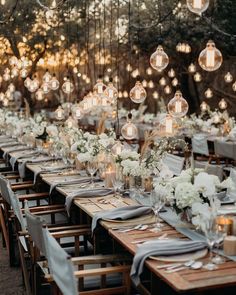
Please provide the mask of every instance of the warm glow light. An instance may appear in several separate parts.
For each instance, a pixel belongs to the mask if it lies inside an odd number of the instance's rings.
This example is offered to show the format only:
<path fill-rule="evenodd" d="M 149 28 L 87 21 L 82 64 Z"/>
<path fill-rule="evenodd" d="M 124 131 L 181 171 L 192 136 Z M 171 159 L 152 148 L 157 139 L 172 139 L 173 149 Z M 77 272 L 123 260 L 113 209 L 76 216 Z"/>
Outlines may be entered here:
<path fill-rule="evenodd" d="M 188 111 L 188 104 L 186 100 L 182 97 L 182 93 L 180 91 L 176 91 L 174 98 L 172 98 L 168 104 L 168 110 L 171 116 L 178 118 L 180 118 L 186 115 Z"/>
<path fill-rule="evenodd" d="M 208 110 L 209 109 L 209 105 L 204 101 L 203 101 L 200 106 L 201 111 L 204 112 Z"/>
<path fill-rule="evenodd" d="M 141 103 L 146 99 L 146 95 L 147 95 L 145 90 L 140 81 L 137 81 L 134 87 L 131 89 L 130 94 L 130 99 L 135 103 Z"/>
<path fill-rule="evenodd" d="M 209 87 L 205 92 L 205 97 L 208 98 L 212 98 L 213 96 L 213 92 Z"/>
<path fill-rule="evenodd" d="M 187 6 L 190 11 L 196 14 L 200 15 L 205 11 L 206 11 L 209 6 L 209 0 L 187 0 Z"/>
<path fill-rule="evenodd" d="M 200 53 L 198 60 L 200 66 L 206 71 L 214 71 L 220 68 L 221 65 L 223 61 L 223 58 L 221 52 L 215 47 L 215 43 L 211 40 L 209 40 L 207 44 L 205 49 Z"/>
<path fill-rule="evenodd" d="M 153 68 L 160 72 L 161 71 L 165 69 L 168 65 L 169 63 L 169 59 L 167 55 L 163 49 L 163 47 L 159 45 L 156 50 L 151 56 L 150 59 L 150 63 Z"/>
<path fill-rule="evenodd" d="M 233 81 L 233 77 L 231 73 L 229 72 L 228 71 L 224 77 L 225 82 L 227 83 L 231 83 Z"/>
<path fill-rule="evenodd" d="M 219 103 L 219 107 L 221 110 L 225 110 L 227 107 L 227 103 L 225 99 L 223 98 L 222 98 Z"/>

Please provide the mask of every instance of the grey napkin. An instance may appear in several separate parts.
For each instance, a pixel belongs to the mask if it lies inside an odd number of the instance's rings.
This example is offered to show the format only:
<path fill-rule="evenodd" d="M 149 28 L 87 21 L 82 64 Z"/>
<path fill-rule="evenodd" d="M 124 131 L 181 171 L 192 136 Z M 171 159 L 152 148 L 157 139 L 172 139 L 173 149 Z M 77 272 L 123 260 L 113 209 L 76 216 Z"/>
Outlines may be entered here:
<path fill-rule="evenodd" d="M 66 198 L 65 205 L 67 210 L 68 216 L 69 214 L 71 205 L 74 198 L 79 197 L 94 197 L 105 196 L 113 193 L 113 190 L 108 188 L 92 188 L 90 189 L 80 189 L 74 193 L 68 194 Z"/>
<path fill-rule="evenodd" d="M 36 181 L 36 180 L 38 176 L 38 175 L 43 174 L 47 174 L 60 172 L 65 169 L 69 168 L 69 166 L 65 166 L 67 165 L 63 166 L 52 168 L 43 169 L 38 171 L 34 173 L 34 185 Z"/>
<path fill-rule="evenodd" d="M 31 158 L 23 160 L 18 166 L 19 173 L 22 179 L 23 178 L 25 177 L 25 172 L 26 164 L 29 163 L 39 163 L 43 162 L 50 161 L 54 160 L 56 158 L 46 156 L 45 157 L 37 158 Z"/>
<path fill-rule="evenodd" d="M 7 159 L 8 154 L 12 152 L 18 152 L 27 150 L 31 150 L 33 149 L 26 146 L 23 146 L 18 148 L 16 147 L 20 145 L 18 144 L 16 145 L 14 145 L 14 147 L 4 152 L 3 157 L 5 159 Z"/>
<path fill-rule="evenodd" d="M 0 148 L 5 148 L 13 146 L 12 145 L 17 143 L 17 142 L 10 140 L 7 141 L 0 144 Z"/>
<path fill-rule="evenodd" d="M 116 208 L 112 210 L 107 211 L 103 211 L 98 213 L 93 217 L 92 222 L 91 229 L 92 227 L 92 232 L 93 232 L 97 225 L 97 223 L 99 220 L 104 218 L 109 219 L 115 220 L 117 219 L 124 220 L 131 219 L 136 217 L 140 217 L 140 216 L 149 214 L 149 213 L 153 212 L 152 208 L 148 206 L 138 205 L 130 205 L 132 206 L 127 206 L 119 208 Z"/>
<path fill-rule="evenodd" d="M 200 241 L 187 241 L 179 240 L 170 239 L 166 240 L 153 240 L 145 243 L 139 246 L 133 260 L 130 274 L 133 282 L 137 287 L 140 283 L 140 276 L 143 270 L 144 263 L 147 258 L 152 255 L 167 256 L 182 254 L 189 253 L 203 249 L 207 247 L 207 243 Z"/>
<path fill-rule="evenodd" d="M 14 157 L 11 157 L 10 162 L 11 165 L 13 170 L 14 170 L 15 164 L 18 159 L 22 159 L 32 157 L 30 156 L 38 154 L 38 152 L 34 150 L 30 151 L 30 149 L 27 154 L 23 153 L 24 154 L 20 154 Z"/>
<path fill-rule="evenodd" d="M 66 180 L 62 181 L 58 180 L 56 180 L 51 184 L 49 193 L 50 195 L 52 191 L 58 186 L 68 185 L 75 184 L 80 184 L 88 182 L 90 182 L 90 180 L 91 178 L 86 177 L 84 178 L 78 179 Z"/>

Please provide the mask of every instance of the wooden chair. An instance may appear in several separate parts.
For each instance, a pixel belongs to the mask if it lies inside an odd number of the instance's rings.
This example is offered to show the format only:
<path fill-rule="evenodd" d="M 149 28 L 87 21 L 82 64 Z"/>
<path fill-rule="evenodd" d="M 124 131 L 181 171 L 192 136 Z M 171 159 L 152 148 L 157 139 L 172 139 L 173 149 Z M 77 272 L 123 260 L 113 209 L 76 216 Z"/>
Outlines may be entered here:
<path fill-rule="evenodd" d="M 44 262 L 45 275 L 48 281 L 52 286 L 53 290 L 53 294 L 62 294 L 69 295 L 78 294 L 78 289 L 80 294 L 88 295 L 91 294 L 130 294 L 130 277 L 129 279 L 130 266 L 125 264 L 129 261 L 128 257 L 116 255 L 106 255 L 84 256 L 71 258 L 63 249 L 59 244 L 57 239 L 60 234 L 59 232 L 53 232 L 48 228 L 34 215 L 26 212 L 27 225 L 34 241 L 37 246 L 45 255 L 47 259 L 50 272 L 48 275 L 48 270 Z M 90 277 L 97 277 L 97 276 L 101 277 L 100 283 L 97 290 L 84 290 L 84 279 Z M 107 287 L 106 280 L 108 275 L 120 273 L 122 278 L 120 284 L 118 285 Z M 100 264 L 102 268 L 91 268 L 95 264 Z M 86 264 L 91 269 L 85 269 Z M 79 283 L 77 288 L 77 282 Z"/>

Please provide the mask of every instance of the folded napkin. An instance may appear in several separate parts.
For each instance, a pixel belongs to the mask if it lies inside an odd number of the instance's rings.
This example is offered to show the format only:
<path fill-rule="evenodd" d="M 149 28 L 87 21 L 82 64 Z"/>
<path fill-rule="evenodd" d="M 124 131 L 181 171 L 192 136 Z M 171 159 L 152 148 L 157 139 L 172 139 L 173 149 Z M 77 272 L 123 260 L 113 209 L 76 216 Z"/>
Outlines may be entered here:
<path fill-rule="evenodd" d="M 9 149 L 8 150 L 4 152 L 3 157 L 5 159 L 7 159 L 8 154 L 12 152 L 18 152 L 27 150 L 31 150 L 33 149 L 26 146 L 19 146 L 19 144 L 15 145 L 14 143 L 13 147 L 14 146 L 13 148 Z M 17 147 L 18 145 L 18 149 Z"/>
<path fill-rule="evenodd" d="M 131 219 L 136 217 L 140 217 L 140 216 L 149 214 L 149 213 L 153 212 L 152 208 L 148 206 L 138 205 L 130 205 L 132 206 L 127 206 L 119 208 L 116 208 L 112 210 L 107 211 L 103 211 L 96 214 L 93 218 L 91 227 L 93 232 L 97 225 L 97 223 L 99 220 L 104 218 L 109 219 L 115 220 L 117 219 L 124 220 Z"/>
<path fill-rule="evenodd" d="M 65 181 L 60 180 L 56 180 L 51 184 L 49 193 L 50 195 L 52 191 L 58 186 L 68 185 L 77 184 L 89 183 L 91 179 L 92 178 L 86 177 L 78 179 L 64 180 Z"/>
<path fill-rule="evenodd" d="M 70 167 L 66 165 L 64 166 L 56 167 L 52 167 L 40 170 L 34 173 L 34 185 L 36 181 L 36 180 L 38 176 L 38 175 L 43 174 L 55 173 L 60 172 L 65 169 L 69 168 Z"/>
<path fill-rule="evenodd" d="M 18 166 L 19 173 L 22 179 L 23 178 L 25 177 L 25 172 L 26 164 L 29 163 L 39 163 L 43 162 L 50 161 L 54 160 L 55 158 L 47 156 L 43 156 L 41 157 L 35 158 L 31 158 L 23 160 Z"/>
<path fill-rule="evenodd" d="M 16 156 L 11 157 L 10 162 L 11 165 L 13 170 L 14 170 L 15 164 L 18 159 L 22 159 L 32 157 L 30 156 L 38 154 L 38 152 L 34 150 L 30 151 L 30 150 L 25 152 L 28 152 L 26 153 L 23 152 L 23 153 Z"/>
<path fill-rule="evenodd" d="M 109 195 L 113 193 L 113 190 L 108 188 L 103 188 L 103 187 L 101 188 L 81 189 L 77 189 L 79 190 L 75 192 L 68 195 L 67 195 L 66 199 L 65 204 L 67 210 L 68 216 L 69 214 L 71 205 L 73 200 L 77 197 L 79 198 L 84 197 L 96 197 Z"/>
<path fill-rule="evenodd" d="M 145 243 L 139 246 L 133 260 L 130 274 L 132 280 L 137 287 L 140 283 L 140 276 L 142 273 L 145 260 L 149 257 L 155 255 L 162 256 L 168 256 L 181 254 L 190 253 L 196 251 L 201 250 L 207 247 L 207 243 L 200 241 L 190 241 L 169 239 L 167 240 L 153 240 Z"/>
<path fill-rule="evenodd" d="M 0 148 L 5 148 L 13 146 L 12 145 L 17 143 L 17 142 L 10 140 L 7 141 L 0 144 Z"/>

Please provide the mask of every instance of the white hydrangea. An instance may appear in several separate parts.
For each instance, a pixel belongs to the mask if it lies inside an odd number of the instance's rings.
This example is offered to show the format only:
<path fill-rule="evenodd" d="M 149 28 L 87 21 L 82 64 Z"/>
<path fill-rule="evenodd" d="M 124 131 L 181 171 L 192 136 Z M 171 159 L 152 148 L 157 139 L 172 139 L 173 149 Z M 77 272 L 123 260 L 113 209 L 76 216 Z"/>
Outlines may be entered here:
<path fill-rule="evenodd" d="M 187 207 L 191 207 L 194 202 L 201 202 L 201 197 L 200 199 L 199 193 L 196 189 L 193 184 L 184 182 L 184 183 L 178 183 L 175 189 L 175 194 L 176 204 L 178 208 L 183 209 Z"/>

